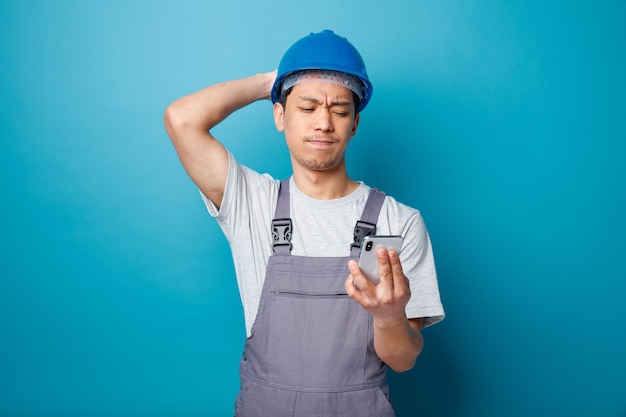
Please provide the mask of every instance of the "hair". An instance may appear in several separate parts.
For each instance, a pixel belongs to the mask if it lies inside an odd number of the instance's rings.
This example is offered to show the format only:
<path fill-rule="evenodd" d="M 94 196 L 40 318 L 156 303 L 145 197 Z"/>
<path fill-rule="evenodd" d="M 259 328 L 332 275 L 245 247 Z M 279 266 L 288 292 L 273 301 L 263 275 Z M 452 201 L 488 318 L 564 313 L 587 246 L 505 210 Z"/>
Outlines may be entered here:
<path fill-rule="evenodd" d="M 284 110 L 286 108 L 286 104 L 287 98 L 291 93 L 294 87 L 294 86 L 282 91 L 279 97 L 278 103 L 279 102 L 282 106 Z M 360 98 L 355 92 L 351 91 L 353 99 L 355 111 L 355 118 L 356 116 L 356 110 L 359 108 L 360 104 Z"/>

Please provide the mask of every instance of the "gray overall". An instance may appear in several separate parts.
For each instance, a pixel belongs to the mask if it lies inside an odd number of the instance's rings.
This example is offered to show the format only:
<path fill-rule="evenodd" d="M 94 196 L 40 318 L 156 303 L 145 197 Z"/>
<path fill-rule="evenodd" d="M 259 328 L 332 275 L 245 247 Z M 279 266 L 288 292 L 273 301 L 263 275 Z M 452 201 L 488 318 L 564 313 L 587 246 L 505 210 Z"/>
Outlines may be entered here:
<path fill-rule="evenodd" d="M 360 221 L 355 226 L 354 240 L 349 257 L 308 257 L 291 255 L 291 225 L 289 201 L 289 181 L 284 179 L 281 183 L 275 217 L 273 223 L 274 253 L 269 259 L 258 312 L 240 364 L 241 390 L 235 404 L 235 417 L 309 417 L 322 416 L 345 417 L 395 417 L 389 398 L 385 365 L 376 355 L 373 344 L 373 319 L 358 303 L 348 298 L 344 284 L 349 274 L 347 263 L 358 256 L 361 240 L 366 234 L 373 234 L 385 194 L 377 190 L 371 191 Z"/>

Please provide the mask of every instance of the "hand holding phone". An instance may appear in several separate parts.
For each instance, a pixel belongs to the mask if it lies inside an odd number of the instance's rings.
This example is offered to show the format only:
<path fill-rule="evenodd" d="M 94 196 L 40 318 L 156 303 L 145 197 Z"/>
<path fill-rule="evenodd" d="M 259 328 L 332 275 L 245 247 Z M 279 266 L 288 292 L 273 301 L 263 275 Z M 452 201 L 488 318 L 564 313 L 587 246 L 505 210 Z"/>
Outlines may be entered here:
<path fill-rule="evenodd" d="M 364 275 L 373 285 L 377 285 L 380 281 L 380 277 L 378 261 L 376 253 L 379 248 L 385 248 L 387 251 L 394 250 L 399 254 L 403 241 L 403 237 L 398 235 L 389 235 L 385 236 L 381 235 L 371 235 L 365 237 L 363 240 L 359 257 L 358 265 Z"/>

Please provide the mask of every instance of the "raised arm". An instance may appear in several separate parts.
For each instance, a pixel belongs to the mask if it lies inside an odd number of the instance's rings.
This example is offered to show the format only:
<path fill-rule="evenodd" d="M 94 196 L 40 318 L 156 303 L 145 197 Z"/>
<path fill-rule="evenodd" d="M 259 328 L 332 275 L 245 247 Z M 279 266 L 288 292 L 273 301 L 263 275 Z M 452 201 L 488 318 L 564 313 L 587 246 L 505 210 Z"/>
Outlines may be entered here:
<path fill-rule="evenodd" d="M 213 85 L 179 99 L 170 105 L 165 111 L 164 122 L 167 132 L 188 175 L 198 187 L 217 207 L 221 206 L 228 170 L 228 157 L 225 147 L 210 133 L 211 129 L 237 110 L 258 100 L 269 98 L 272 85 L 276 76 L 275 71 Z"/>

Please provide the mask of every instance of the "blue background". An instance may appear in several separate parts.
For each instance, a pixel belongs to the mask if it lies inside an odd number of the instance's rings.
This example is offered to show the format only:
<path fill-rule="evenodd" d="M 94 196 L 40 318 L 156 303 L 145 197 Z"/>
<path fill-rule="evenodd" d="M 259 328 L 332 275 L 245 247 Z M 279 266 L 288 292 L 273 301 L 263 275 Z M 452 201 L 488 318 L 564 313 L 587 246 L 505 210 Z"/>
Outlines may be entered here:
<path fill-rule="evenodd" d="M 238 388 L 238 363 L 245 335 L 230 253 L 225 240 L 180 165 L 162 126 L 162 112 L 172 100 L 212 83 L 274 69 L 288 45 L 309 32 L 329 28 L 349 38 L 362 53 L 376 90 L 349 151 L 349 173 L 420 209 L 432 234 L 447 320 L 425 331 L 426 348 L 412 372 L 390 375 L 398 416 L 626 416 L 626 256 L 625 184 L 626 176 L 626 1 L 319 1 L 315 2 L 241 1 L 0 1 L 0 237 L 0 416 L 228 416 Z M 288 176 L 290 167 L 282 136 L 274 131 L 269 102 L 260 102 L 243 109 L 214 131 L 243 163 L 278 177 Z"/>

